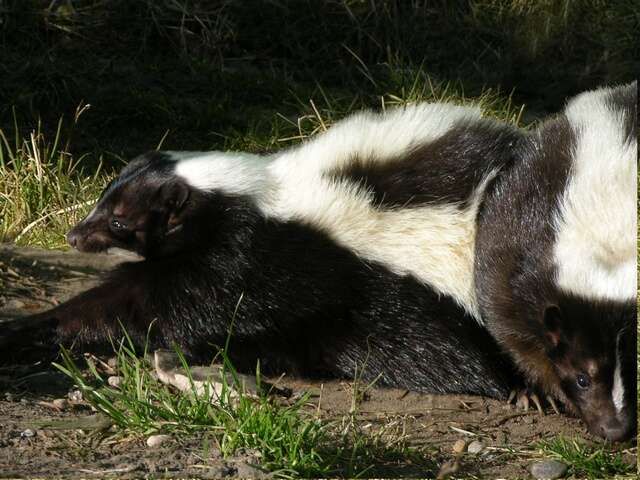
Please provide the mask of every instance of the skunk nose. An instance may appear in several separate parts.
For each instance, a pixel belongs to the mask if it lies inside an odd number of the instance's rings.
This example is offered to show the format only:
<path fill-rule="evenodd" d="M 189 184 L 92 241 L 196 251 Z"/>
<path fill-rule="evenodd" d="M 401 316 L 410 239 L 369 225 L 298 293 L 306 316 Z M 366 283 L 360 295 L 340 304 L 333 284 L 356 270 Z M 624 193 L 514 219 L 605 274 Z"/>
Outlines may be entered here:
<path fill-rule="evenodd" d="M 79 235 L 73 230 L 72 230 L 66 235 L 66 239 L 70 246 L 76 248 L 78 243 L 79 237 Z"/>
<path fill-rule="evenodd" d="M 621 422 L 617 420 L 612 420 L 600 425 L 600 435 L 607 440 L 614 442 L 622 441 L 632 437 L 634 429 L 635 422 L 625 422 Z"/>

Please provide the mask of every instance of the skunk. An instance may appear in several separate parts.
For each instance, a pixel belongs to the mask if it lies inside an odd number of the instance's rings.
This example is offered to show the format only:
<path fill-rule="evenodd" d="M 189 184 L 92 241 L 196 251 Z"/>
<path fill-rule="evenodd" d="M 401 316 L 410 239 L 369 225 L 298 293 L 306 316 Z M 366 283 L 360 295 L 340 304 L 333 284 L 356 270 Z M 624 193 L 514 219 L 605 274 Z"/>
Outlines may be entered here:
<path fill-rule="evenodd" d="M 23 335 L 4 333 L 5 345 L 27 339 L 25 328 L 46 343 L 75 343 L 87 348 L 98 348 L 120 333 L 119 321 L 136 342 L 143 343 L 149 329 L 151 347 L 179 346 L 190 358 L 210 360 L 230 334 L 229 356 L 237 368 L 251 371 L 259 360 L 263 372 L 353 378 L 357 368 L 364 380 L 423 392 L 479 394 L 502 398 L 509 392 L 511 366 L 478 318 L 473 283 L 475 220 L 485 187 L 508 161 L 521 133 L 512 127 L 482 117 L 479 109 L 442 104 L 421 104 L 378 114 L 366 112 L 354 115 L 301 146 L 265 157 L 235 153 L 155 152 L 136 157 L 105 190 L 92 212 L 67 234 L 69 243 L 79 250 L 94 252 L 117 248 L 138 252 L 145 260 L 121 265 L 100 285 L 43 314 L 21 321 Z"/>
<path fill-rule="evenodd" d="M 530 384 L 536 385 L 580 415 L 592 433 L 614 441 L 628 438 L 636 432 L 637 258 L 637 83 L 625 86 L 586 92 L 569 101 L 563 113 L 547 121 L 521 140 L 516 148 L 515 161 L 502 171 L 488 188 L 478 215 L 475 264 L 475 280 L 480 315 L 492 335 L 511 356 Z"/>

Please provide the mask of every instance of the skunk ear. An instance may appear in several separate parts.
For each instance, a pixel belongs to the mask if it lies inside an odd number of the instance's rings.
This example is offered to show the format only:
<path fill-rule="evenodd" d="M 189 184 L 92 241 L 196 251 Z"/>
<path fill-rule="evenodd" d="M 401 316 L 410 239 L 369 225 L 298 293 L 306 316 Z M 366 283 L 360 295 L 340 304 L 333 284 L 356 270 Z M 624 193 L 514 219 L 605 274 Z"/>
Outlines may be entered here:
<path fill-rule="evenodd" d="M 545 334 L 555 348 L 557 347 L 560 340 L 563 326 L 563 313 L 557 305 L 550 305 L 545 309 L 544 316 L 544 322 Z"/>
<path fill-rule="evenodd" d="M 188 186 L 182 182 L 177 181 L 173 181 L 166 184 L 161 187 L 161 196 L 163 205 L 173 212 L 177 212 L 181 209 L 188 198 L 190 193 Z"/>

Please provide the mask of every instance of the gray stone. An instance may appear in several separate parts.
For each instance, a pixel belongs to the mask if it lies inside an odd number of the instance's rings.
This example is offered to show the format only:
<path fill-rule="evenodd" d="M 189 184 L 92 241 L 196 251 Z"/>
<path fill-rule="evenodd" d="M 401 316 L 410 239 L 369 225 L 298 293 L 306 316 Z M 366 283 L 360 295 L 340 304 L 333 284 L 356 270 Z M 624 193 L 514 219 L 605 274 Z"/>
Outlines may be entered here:
<path fill-rule="evenodd" d="M 484 450 L 485 446 L 481 441 L 477 440 L 475 440 L 468 445 L 467 450 L 469 453 L 476 454 L 481 452 Z"/>
<path fill-rule="evenodd" d="M 159 447 L 161 445 L 171 440 L 171 436 L 170 435 L 160 434 L 155 434 L 157 435 L 152 435 L 148 437 L 146 443 L 148 447 L 153 448 Z"/>
<path fill-rule="evenodd" d="M 562 462 L 553 459 L 549 460 L 546 460 L 532 464 L 530 471 L 531 471 L 532 476 L 538 480 L 554 480 L 563 477 L 567 470 L 568 466 Z"/>
<path fill-rule="evenodd" d="M 83 401 L 83 397 L 82 392 L 78 389 L 74 389 L 69 392 L 67 396 L 70 401 L 76 403 L 81 402 Z"/>
<path fill-rule="evenodd" d="M 122 382 L 122 377 L 118 376 L 109 376 L 107 380 L 108 385 L 109 385 L 114 388 L 119 388 Z"/>

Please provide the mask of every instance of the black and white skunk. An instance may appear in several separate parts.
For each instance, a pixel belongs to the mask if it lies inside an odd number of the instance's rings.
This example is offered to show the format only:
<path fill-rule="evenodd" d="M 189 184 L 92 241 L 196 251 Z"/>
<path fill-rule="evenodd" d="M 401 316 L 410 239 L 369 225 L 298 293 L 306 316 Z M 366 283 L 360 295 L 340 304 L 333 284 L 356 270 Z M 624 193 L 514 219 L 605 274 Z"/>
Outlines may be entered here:
<path fill-rule="evenodd" d="M 475 219 L 485 187 L 508 160 L 521 133 L 511 127 L 482 118 L 478 109 L 426 103 L 381 114 L 363 113 L 351 117 L 304 145 L 266 158 L 243 154 L 166 152 L 146 154 L 132 161 L 102 195 L 95 209 L 68 234 L 69 243 L 81 251 L 101 251 L 114 247 L 135 251 L 146 260 L 120 266 L 103 284 L 21 325 L 41 324 L 30 331 L 54 342 L 77 342 L 93 348 L 120 334 L 119 320 L 136 340 L 143 341 L 152 320 L 152 346 L 179 345 L 188 356 L 209 360 L 233 330 L 229 355 L 237 368 L 252 371 L 260 358 L 262 371 L 295 373 L 299 375 L 353 377 L 357 367 L 368 381 L 379 377 L 379 384 L 427 392 L 474 393 L 503 398 L 508 391 L 510 369 L 491 336 L 478 322 L 473 282 Z"/>
<path fill-rule="evenodd" d="M 580 414 L 592 432 L 610 440 L 629 438 L 636 429 L 637 261 L 637 88 L 635 84 L 613 89 L 606 88 L 582 94 L 571 100 L 562 114 L 544 123 L 518 145 L 516 161 L 501 172 L 489 187 L 478 217 L 475 280 L 481 317 L 494 337 L 513 358 L 530 383 L 538 386 Z"/>
<path fill-rule="evenodd" d="M 131 162 L 105 191 L 94 211 L 68 234 L 69 242 L 81 251 L 102 251 L 116 246 L 140 253 L 146 260 L 120 266 L 103 285 L 21 325 L 40 324 L 31 331 L 47 337 L 46 324 L 54 330 L 54 342 L 76 339 L 88 346 L 103 344 L 109 335 L 118 335 L 117 318 L 141 342 L 151 321 L 154 346 L 177 344 L 192 357 L 209 358 L 227 336 L 236 307 L 230 355 L 239 368 L 253 370 L 257 358 L 268 371 L 349 377 L 364 364 L 366 379 L 381 378 L 379 383 L 430 392 L 467 392 L 503 397 L 511 385 L 511 372 L 493 338 L 511 356 L 529 383 L 560 399 L 579 413 L 593 432 L 613 441 L 630 437 L 635 429 L 635 206 L 635 156 L 635 87 L 587 93 L 571 102 L 564 114 L 529 134 L 481 117 L 478 109 L 427 103 L 378 114 L 362 113 L 350 117 L 302 146 L 263 158 L 246 154 L 168 152 L 147 154 Z"/>

